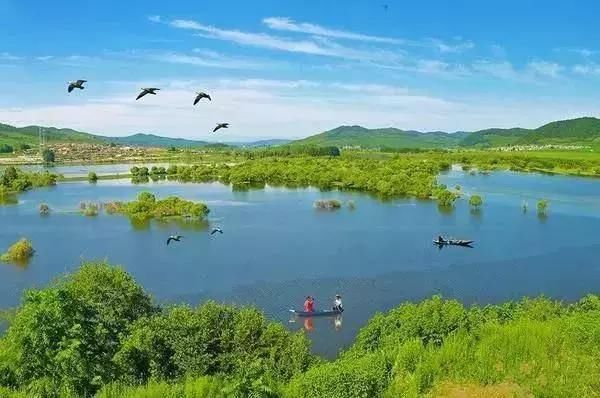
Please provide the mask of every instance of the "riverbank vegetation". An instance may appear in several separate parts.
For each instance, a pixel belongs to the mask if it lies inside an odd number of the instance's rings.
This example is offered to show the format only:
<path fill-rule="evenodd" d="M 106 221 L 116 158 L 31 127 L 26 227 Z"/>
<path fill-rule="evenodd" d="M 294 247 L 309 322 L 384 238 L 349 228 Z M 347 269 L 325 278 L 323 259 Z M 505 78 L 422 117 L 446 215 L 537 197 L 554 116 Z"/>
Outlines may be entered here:
<path fill-rule="evenodd" d="M 303 332 L 290 333 L 283 325 L 268 320 L 256 309 L 207 302 L 195 308 L 180 305 L 164 307 L 158 305 L 124 270 L 102 263 L 85 263 L 74 273 L 63 277 L 44 289 L 27 291 L 11 319 L 8 329 L 0 341 L 0 395 L 8 397 L 34 396 L 53 397 L 97 396 L 102 397 L 267 397 L 296 398 L 431 397 L 463 391 L 473 394 L 460 396 L 500 396 L 593 397 L 600 387 L 600 297 L 590 295 L 571 305 L 541 297 L 496 305 L 466 307 L 457 301 L 436 296 L 418 303 L 405 303 L 385 314 L 376 314 L 359 333 L 354 344 L 332 361 L 326 361 L 311 354 L 308 340 Z"/>
<path fill-rule="evenodd" d="M 47 171 L 41 173 L 37 172 L 33 173 L 23 171 L 12 166 L 8 166 L 0 175 L 0 196 L 22 192 L 33 188 L 49 186 L 55 185 L 58 177 L 56 174 L 52 174 Z"/>
<path fill-rule="evenodd" d="M 398 157 L 383 160 L 353 157 L 304 157 L 276 158 L 270 157 L 251 160 L 231 165 L 223 163 L 206 165 L 172 165 L 166 171 L 169 178 L 184 182 L 200 182 L 219 181 L 231 185 L 236 189 L 247 187 L 261 187 L 265 184 L 298 188 L 313 186 L 325 190 L 333 189 L 363 191 L 387 198 L 393 197 L 412 196 L 423 198 L 436 197 L 447 189 L 437 183 L 436 176 L 440 171 L 449 169 L 450 163 L 440 160 L 417 159 Z"/>
<path fill-rule="evenodd" d="M 4 262 L 9 262 L 18 264 L 22 264 L 28 262 L 35 252 L 32 243 L 28 240 L 23 238 L 11 245 L 5 253 L 0 256 L 0 260 Z"/>
<path fill-rule="evenodd" d="M 151 192 L 142 192 L 138 194 L 137 200 L 129 202 L 110 202 L 104 205 L 107 213 L 112 214 L 119 213 L 127 216 L 131 219 L 138 220 L 145 220 L 156 219 L 161 220 L 175 218 L 203 219 L 208 215 L 210 211 L 204 203 L 189 201 L 176 197 L 168 197 L 164 199 L 157 199 Z"/>

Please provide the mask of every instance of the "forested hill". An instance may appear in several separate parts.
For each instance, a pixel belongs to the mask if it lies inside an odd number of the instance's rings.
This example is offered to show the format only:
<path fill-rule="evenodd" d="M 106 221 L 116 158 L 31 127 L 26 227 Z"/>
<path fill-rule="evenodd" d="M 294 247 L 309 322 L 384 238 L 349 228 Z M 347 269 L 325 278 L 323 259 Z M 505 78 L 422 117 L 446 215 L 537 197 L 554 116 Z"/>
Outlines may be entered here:
<path fill-rule="evenodd" d="M 160 136 L 152 134 L 147 134 L 139 133 L 123 137 L 104 137 L 104 139 L 117 144 L 135 146 L 158 147 L 193 147 L 204 146 L 209 143 L 205 141 L 182 139 L 184 138 L 173 138 Z"/>
<path fill-rule="evenodd" d="M 365 148 L 441 148 L 464 147 L 493 147 L 511 145 L 535 145 L 554 144 L 579 145 L 600 145 L 600 119 L 589 117 L 553 122 L 535 129 L 514 128 L 506 129 L 494 128 L 471 132 L 458 132 L 452 133 L 407 131 L 394 128 L 369 129 L 359 126 L 343 126 L 294 142 L 309 145 L 332 146 L 359 146 Z"/>

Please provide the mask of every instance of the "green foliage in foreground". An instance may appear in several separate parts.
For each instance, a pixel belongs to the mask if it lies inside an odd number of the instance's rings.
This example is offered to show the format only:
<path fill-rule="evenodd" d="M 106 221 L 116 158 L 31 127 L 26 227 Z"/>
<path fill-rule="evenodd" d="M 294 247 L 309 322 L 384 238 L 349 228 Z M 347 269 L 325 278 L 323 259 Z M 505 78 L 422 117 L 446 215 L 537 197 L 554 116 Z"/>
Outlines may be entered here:
<path fill-rule="evenodd" d="M 466 307 L 455 300 L 445 300 L 438 296 L 416 303 L 406 303 L 384 314 L 377 314 L 359 333 L 354 344 L 334 361 L 317 360 L 310 353 L 308 340 L 302 332 L 290 333 L 283 325 L 269 321 L 256 309 L 249 307 L 240 308 L 208 302 L 196 308 L 185 306 L 159 308 L 125 271 L 102 263 L 89 263 L 44 289 L 26 291 L 21 305 L 11 318 L 8 330 L 0 340 L 0 397 L 74 397 L 78 396 L 121 397 L 196 397 L 331 398 L 467 396 L 489 396 L 598 397 L 600 385 L 600 297 L 591 295 L 574 304 L 565 304 L 541 297 L 496 305 Z"/>
<path fill-rule="evenodd" d="M 301 333 L 290 333 L 281 325 L 269 321 L 254 308 L 239 308 L 209 302 L 196 308 L 181 306 L 162 308 L 155 306 L 146 292 L 123 270 L 103 263 L 86 263 L 76 272 L 61 279 L 44 289 L 27 291 L 5 335 L 0 340 L 0 388 L 23 392 L 28 396 L 53 397 L 90 396 L 105 387 L 100 396 L 145 396 L 144 390 L 164 392 L 168 396 L 179 396 L 178 391 L 209 391 L 218 389 L 232 396 L 271 396 L 290 378 L 306 370 L 314 360 L 310 353 L 308 339 Z M 144 385 L 137 394 L 128 385 Z M 179 383 L 174 387 L 166 383 Z"/>
<path fill-rule="evenodd" d="M 57 176 L 48 172 L 38 173 L 32 173 L 24 172 L 12 166 L 8 166 L 0 175 L 0 196 L 5 194 L 22 192 L 37 187 L 51 186 L 56 184 Z"/>
<path fill-rule="evenodd" d="M 34 255 L 35 251 L 32 244 L 28 239 L 22 238 L 9 247 L 6 253 L 5 253 L 0 256 L 0 260 L 5 262 L 22 263 L 26 262 Z"/>
<path fill-rule="evenodd" d="M 126 202 L 114 202 L 106 204 L 105 207 L 109 213 L 120 213 L 136 220 L 163 219 L 177 217 L 184 217 L 189 218 L 202 219 L 209 214 L 209 208 L 203 203 L 184 200 L 177 197 L 168 197 L 158 201 L 155 196 L 149 192 L 140 192 L 136 201 Z"/>

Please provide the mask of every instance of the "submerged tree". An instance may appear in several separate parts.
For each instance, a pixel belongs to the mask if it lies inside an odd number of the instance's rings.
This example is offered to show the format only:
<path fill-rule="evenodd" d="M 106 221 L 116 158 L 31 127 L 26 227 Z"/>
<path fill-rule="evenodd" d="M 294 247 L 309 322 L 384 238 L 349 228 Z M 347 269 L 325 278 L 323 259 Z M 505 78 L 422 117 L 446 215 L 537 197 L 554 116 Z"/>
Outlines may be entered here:
<path fill-rule="evenodd" d="M 46 216 L 50 214 L 50 208 L 46 203 L 42 203 L 41 205 L 40 203 L 40 207 L 39 209 L 40 215 L 45 216 Z"/>
<path fill-rule="evenodd" d="M 547 200 L 543 199 L 542 199 L 537 202 L 537 212 L 539 216 L 547 216 L 548 206 L 549 208 L 549 203 Z"/>
<path fill-rule="evenodd" d="M 88 181 L 91 183 L 96 183 L 98 181 L 98 177 L 96 173 L 94 172 L 89 172 L 88 175 Z"/>
<path fill-rule="evenodd" d="M 479 195 L 472 195 L 469 200 L 469 205 L 474 208 L 478 210 L 483 203 L 483 200 L 481 196 Z"/>
<path fill-rule="evenodd" d="M 0 260 L 6 262 L 21 263 L 25 263 L 34 255 L 35 251 L 33 248 L 32 244 L 28 239 L 23 238 L 16 242 L 8 248 L 7 252 L 0 256 Z"/>

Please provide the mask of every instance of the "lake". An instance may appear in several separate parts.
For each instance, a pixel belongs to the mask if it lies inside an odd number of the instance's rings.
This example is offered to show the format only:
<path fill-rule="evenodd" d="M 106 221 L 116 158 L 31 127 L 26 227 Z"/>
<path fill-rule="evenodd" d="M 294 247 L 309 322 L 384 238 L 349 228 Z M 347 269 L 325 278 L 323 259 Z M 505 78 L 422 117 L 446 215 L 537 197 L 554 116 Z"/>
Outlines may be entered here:
<path fill-rule="evenodd" d="M 486 202 L 480 212 L 472 213 L 464 199 L 457 202 L 453 212 L 440 211 L 435 202 L 406 199 L 382 202 L 365 194 L 271 187 L 239 193 L 220 183 L 187 184 L 165 181 L 134 186 L 127 180 L 101 181 L 94 185 L 83 182 L 70 182 L 21 194 L 18 205 L 0 206 L 0 251 L 24 235 L 32 240 L 37 253 L 26 268 L 0 263 L 0 308 L 18 305 L 23 289 L 43 286 L 60 274 L 76 269 L 82 259 L 104 259 L 124 266 L 158 301 L 198 303 L 208 298 L 241 304 L 252 304 L 293 329 L 309 327 L 315 352 L 331 357 L 352 342 L 359 328 L 378 311 L 385 311 L 407 300 L 419 300 L 437 293 L 464 302 L 486 304 L 540 294 L 571 301 L 589 293 L 600 293 L 600 233 L 600 180 L 582 178 L 501 172 L 474 176 L 455 169 L 439 178 L 451 187 L 459 184 L 465 194 L 480 193 Z M 81 201 L 131 200 L 146 189 L 161 197 L 172 195 L 205 202 L 210 208 L 209 224 L 221 226 L 225 234 L 209 235 L 208 225 L 177 226 L 154 223 L 147 227 L 134 226 L 126 217 L 103 215 L 90 219 L 77 213 Z M 338 291 L 343 297 L 346 310 L 339 326 L 334 319 L 314 319 L 313 324 L 290 323 L 289 308 L 300 308 L 306 295 L 314 295 L 318 308 L 328 308 Z M 440 250 L 430 242 L 439 234 L 476 240 L 473 248 L 447 247 Z M 313 201 L 332 198 L 355 201 L 356 210 L 346 208 L 333 212 L 314 210 Z M 534 204 L 539 197 L 551 200 L 548 218 L 538 218 Z M 68 175 L 102 170 L 100 166 L 67 166 L 61 172 Z M 177 231 L 186 237 L 179 244 L 165 245 L 166 238 Z M 42 201 L 54 210 L 49 217 L 41 217 L 37 211 Z M 115 170 L 127 171 L 130 165 L 109 165 Z M 528 201 L 530 210 L 523 214 L 521 202 Z"/>

